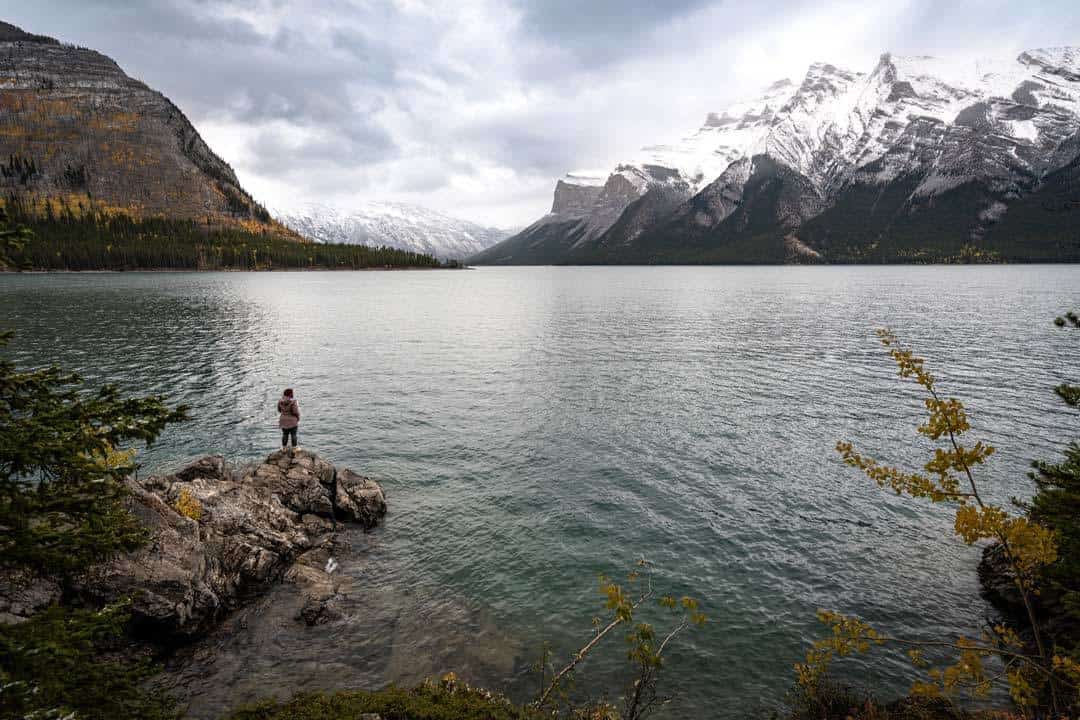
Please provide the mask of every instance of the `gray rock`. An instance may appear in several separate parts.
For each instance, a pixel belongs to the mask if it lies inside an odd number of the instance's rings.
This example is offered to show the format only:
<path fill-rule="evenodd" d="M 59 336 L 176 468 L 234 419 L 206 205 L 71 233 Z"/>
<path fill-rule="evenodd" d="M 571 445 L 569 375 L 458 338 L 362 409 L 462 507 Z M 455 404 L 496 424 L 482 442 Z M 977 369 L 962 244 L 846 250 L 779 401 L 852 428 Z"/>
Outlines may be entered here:
<path fill-rule="evenodd" d="M 372 529 L 386 513 L 386 504 L 384 492 L 379 484 L 369 478 L 361 476 L 347 469 L 342 469 L 337 475 L 335 498 L 338 514 L 348 520 L 360 523 L 367 529 Z"/>
<path fill-rule="evenodd" d="M 281 450 L 271 454 L 264 463 L 256 468 L 252 478 L 256 485 L 278 496 L 282 503 L 296 513 L 306 513 L 333 518 L 333 497 L 329 489 L 333 485 L 335 473 L 334 466 L 310 452 L 301 450 L 293 452 Z"/>
<path fill-rule="evenodd" d="M 228 471 L 223 456 L 219 455 L 211 455 L 199 459 L 174 474 L 176 478 L 183 481 L 191 481 L 199 478 L 217 480 L 223 480 L 228 478 Z"/>
<path fill-rule="evenodd" d="M 9 573 L 0 576 L 0 624 L 16 624 L 25 620 L 59 600 L 61 596 L 61 586 L 53 579 L 37 577 L 24 573 Z"/>
<path fill-rule="evenodd" d="M 346 470 L 336 472 L 334 466 L 309 451 L 276 451 L 265 462 L 231 473 L 219 456 L 204 457 L 173 475 L 130 480 L 130 509 L 150 531 L 150 542 L 135 553 L 124 555 L 93 569 L 80 581 L 80 591 L 92 601 L 105 602 L 131 597 L 135 622 L 161 639 L 189 637 L 205 632 L 229 612 L 283 577 L 304 586 L 311 607 L 304 621 L 324 622 L 333 617 L 332 601 L 337 589 L 325 567 L 334 545 L 335 513 L 371 528 L 385 512 L 385 501 L 379 484 Z M 336 508 L 335 477 L 345 477 L 343 495 L 348 505 Z"/>
<path fill-rule="evenodd" d="M 1023 600 L 1016 586 L 1013 571 L 1002 546 L 996 542 L 985 547 L 978 567 L 978 575 L 984 597 L 1001 612 L 1011 617 L 1024 617 Z"/>

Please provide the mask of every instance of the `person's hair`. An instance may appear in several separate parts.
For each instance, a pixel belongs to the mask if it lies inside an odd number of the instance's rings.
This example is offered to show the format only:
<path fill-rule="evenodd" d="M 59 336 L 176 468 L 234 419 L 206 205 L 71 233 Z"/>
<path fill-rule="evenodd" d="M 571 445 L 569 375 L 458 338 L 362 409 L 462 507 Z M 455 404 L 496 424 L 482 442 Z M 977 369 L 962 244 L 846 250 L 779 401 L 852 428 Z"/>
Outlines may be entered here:
<path fill-rule="evenodd" d="M 292 398 L 294 394 L 294 392 L 292 388 L 288 388 L 284 390 L 284 396 Z"/>

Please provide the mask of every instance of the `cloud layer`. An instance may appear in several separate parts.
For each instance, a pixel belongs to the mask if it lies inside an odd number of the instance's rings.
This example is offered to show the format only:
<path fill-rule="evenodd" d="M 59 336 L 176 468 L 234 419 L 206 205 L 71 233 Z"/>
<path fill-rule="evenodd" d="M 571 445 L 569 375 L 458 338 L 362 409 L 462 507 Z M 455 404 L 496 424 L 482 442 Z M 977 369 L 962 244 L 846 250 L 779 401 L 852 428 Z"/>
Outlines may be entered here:
<path fill-rule="evenodd" d="M 176 102 L 258 198 L 276 208 L 311 200 L 346 206 L 360 199 L 389 199 L 420 204 L 466 218 L 505 226 L 526 224 L 547 210 L 555 178 L 574 167 L 608 168 L 643 145 L 670 140 L 695 128 L 707 114 L 780 78 L 800 76 L 815 59 L 869 71 L 880 52 L 959 55 L 1001 55 L 1030 47 L 1080 43 L 1080 6 L 1073 2 L 934 2 L 923 0 L 740 3 L 699 0 L 459 0 L 443 2 L 432 0 L 175 0 L 0 0 L 2 18 L 32 31 L 98 49 Z"/>

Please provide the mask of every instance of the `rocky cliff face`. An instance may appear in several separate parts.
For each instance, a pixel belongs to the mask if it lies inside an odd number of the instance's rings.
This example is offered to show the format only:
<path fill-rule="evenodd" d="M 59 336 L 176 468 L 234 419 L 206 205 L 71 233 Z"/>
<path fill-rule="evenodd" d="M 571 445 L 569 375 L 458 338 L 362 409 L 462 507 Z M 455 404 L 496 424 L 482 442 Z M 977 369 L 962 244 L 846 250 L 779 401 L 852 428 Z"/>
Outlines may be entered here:
<path fill-rule="evenodd" d="M 638 160 L 616 167 L 603 186 L 623 189 L 596 202 L 571 231 L 573 242 L 550 231 L 530 239 L 530 254 L 550 262 L 626 262 L 945 261 L 961 259 L 1034 260 L 1080 260 L 1080 235 L 1065 214 L 1041 214 L 1037 226 L 1023 225 L 1023 242 L 1008 219 L 1011 207 L 1030 215 L 1031 197 L 1051 195 L 1069 205 L 1080 200 L 1058 172 L 1078 158 L 1075 136 L 1080 129 L 1080 51 L 1076 47 L 1030 50 L 1012 59 L 953 64 L 932 58 L 884 55 L 870 73 L 855 72 L 824 63 L 812 64 L 800 84 L 780 80 L 755 100 L 709 115 L 701 129 L 674 145 L 645 148 Z M 503 251 L 520 243 L 521 235 L 477 258 L 478 262 L 521 262 L 522 255 Z"/>
<path fill-rule="evenodd" d="M 181 111 L 162 94 L 127 76 L 113 60 L 92 50 L 62 44 L 53 39 L 29 34 L 7 23 L 0 23 L 0 191 L 5 197 L 14 194 L 38 207 L 51 199 L 54 213 L 80 205 L 123 210 L 138 217 L 161 216 L 229 224 L 244 223 L 251 229 L 270 229 L 290 236 L 244 191 L 230 166 L 209 148 Z"/>
<path fill-rule="evenodd" d="M 551 212 L 551 215 L 564 218 L 582 218 L 588 215 L 603 189 L 603 185 L 580 183 L 575 183 L 573 177 L 557 180 Z"/>

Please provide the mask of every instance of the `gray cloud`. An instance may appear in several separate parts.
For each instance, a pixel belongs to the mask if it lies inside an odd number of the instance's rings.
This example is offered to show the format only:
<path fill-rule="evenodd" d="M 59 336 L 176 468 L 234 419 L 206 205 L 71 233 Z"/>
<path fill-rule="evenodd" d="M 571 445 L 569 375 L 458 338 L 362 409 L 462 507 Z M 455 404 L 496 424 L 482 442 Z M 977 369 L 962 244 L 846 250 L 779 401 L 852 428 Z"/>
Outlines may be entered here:
<path fill-rule="evenodd" d="M 670 0 L 666 2 L 651 0 L 550 0 L 539 2 L 519 0 L 516 4 L 522 14 L 522 28 L 525 33 L 532 35 L 555 47 L 569 51 L 580 60 L 594 64 L 607 64 L 639 52 L 652 43 L 652 35 L 679 17 L 709 5 L 711 0 Z"/>
<path fill-rule="evenodd" d="M 555 177 L 574 167 L 610 167 L 642 145 L 667 141 L 693 129 L 710 112 L 783 76 L 798 77 L 814 59 L 867 70 L 881 52 L 984 52 L 1028 46 L 1075 43 L 1080 34 L 1080 7 L 1062 0 L 1025 3 L 967 0 L 946 4 L 923 0 L 738 3 L 715 0 L 455 0 L 123 0 L 0 0 L 0 16 L 25 28 L 102 51 L 178 104 L 254 193 L 273 206 L 306 199 L 345 203 L 362 198 L 385 198 L 429 204 L 441 210 L 503 224 L 525 224 L 547 209 Z"/>

